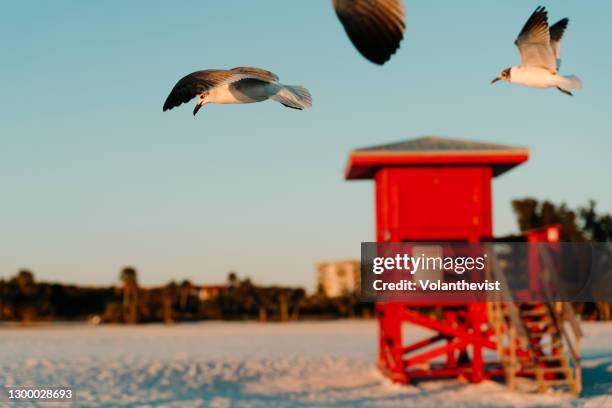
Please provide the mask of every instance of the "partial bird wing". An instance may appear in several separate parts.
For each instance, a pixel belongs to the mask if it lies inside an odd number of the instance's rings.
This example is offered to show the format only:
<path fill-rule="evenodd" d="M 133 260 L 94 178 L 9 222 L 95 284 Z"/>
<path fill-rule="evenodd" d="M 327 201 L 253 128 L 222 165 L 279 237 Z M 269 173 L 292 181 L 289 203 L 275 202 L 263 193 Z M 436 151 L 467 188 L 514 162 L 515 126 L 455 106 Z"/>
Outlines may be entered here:
<path fill-rule="evenodd" d="M 170 93 L 163 106 L 163 111 L 171 109 L 189 101 L 198 95 L 220 85 L 231 83 L 247 78 L 261 80 L 268 82 L 275 82 L 279 79 L 270 72 L 256 68 L 244 67 L 241 67 L 230 70 L 205 70 L 193 72 L 179 80 Z"/>
<path fill-rule="evenodd" d="M 554 56 L 556 60 L 557 70 L 559 67 L 561 62 L 560 55 L 560 47 L 562 38 L 567 27 L 569 22 L 569 18 L 564 18 L 556 23 L 550 27 L 549 31 L 550 35 L 550 43 Z"/>
<path fill-rule="evenodd" d="M 402 40 L 405 27 L 403 0 L 332 0 L 336 13 L 352 43 L 364 57 L 372 62 L 380 65 L 384 64 L 399 47 Z"/>
<path fill-rule="evenodd" d="M 279 82 L 279 77 L 275 74 L 269 71 L 258 68 L 250 67 L 238 67 L 230 69 L 230 71 L 251 76 L 262 80 L 268 82 Z"/>
<path fill-rule="evenodd" d="M 514 44 L 518 47 L 521 57 L 521 66 L 527 66 L 544 68 L 556 73 L 556 60 L 551 46 L 547 15 L 547 10 L 543 7 L 538 7 L 530 17 L 521 31 Z"/>

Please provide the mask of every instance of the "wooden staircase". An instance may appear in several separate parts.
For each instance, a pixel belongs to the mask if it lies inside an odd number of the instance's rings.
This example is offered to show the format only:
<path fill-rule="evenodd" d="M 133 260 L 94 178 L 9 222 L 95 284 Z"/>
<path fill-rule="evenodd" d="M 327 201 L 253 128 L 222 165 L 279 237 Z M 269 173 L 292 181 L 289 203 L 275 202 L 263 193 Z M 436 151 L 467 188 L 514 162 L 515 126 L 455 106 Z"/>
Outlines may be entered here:
<path fill-rule="evenodd" d="M 496 337 L 497 352 L 505 372 L 508 386 L 513 390 L 545 392 L 549 389 L 557 389 L 577 394 L 581 393 L 581 374 L 579 344 L 582 333 L 569 303 L 524 302 L 520 303 L 509 301 L 489 302 L 488 316 Z"/>

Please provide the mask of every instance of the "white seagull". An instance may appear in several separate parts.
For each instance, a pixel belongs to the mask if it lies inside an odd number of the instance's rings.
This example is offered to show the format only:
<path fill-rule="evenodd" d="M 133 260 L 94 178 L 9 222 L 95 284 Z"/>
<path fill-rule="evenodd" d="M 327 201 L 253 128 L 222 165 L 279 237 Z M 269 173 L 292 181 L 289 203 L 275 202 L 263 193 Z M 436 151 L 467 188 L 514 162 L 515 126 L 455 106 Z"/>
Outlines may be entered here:
<path fill-rule="evenodd" d="M 403 0 L 332 0 L 336 13 L 352 43 L 363 56 L 372 62 L 381 65 L 388 61 L 398 48 L 402 40 L 405 27 Z"/>
<path fill-rule="evenodd" d="M 237 67 L 229 70 L 205 70 L 193 72 L 179 80 L 170 93 L 163 106 L 163 111 L 171 109 L 189 101 L 197 95 L 198 99 L 193 111 L 194 117 L 202 106 L 208 103 L 227 104 L 241 104 L 259 102 L 271 99 L 278 102 L 287 107 L 301 110 L 312 106 L 311 95 L 307 89 L 301 86 L 284 85 L 278 82 L 280 78 L 271 72 L 262 69 L 250 67 Z"/>
<path fill-rule="evenodd" d="M 505 69 L 492 83 L 503 80 L 535 88 L 548 88 L 555 87 L 565 94 L 572 95 L 571 89 L 582 89 L 582 83 L 579 78 L 573 75 L 563 76 L 557 72 L 560 65 L 560 44 L 569 20 L 565 18 L 559 21 L 549 28 L 546 8 L 538 7 L 530 17 L 523 28 L 515 42 L 519 50 L 521 58 L 521 65 Z"/>

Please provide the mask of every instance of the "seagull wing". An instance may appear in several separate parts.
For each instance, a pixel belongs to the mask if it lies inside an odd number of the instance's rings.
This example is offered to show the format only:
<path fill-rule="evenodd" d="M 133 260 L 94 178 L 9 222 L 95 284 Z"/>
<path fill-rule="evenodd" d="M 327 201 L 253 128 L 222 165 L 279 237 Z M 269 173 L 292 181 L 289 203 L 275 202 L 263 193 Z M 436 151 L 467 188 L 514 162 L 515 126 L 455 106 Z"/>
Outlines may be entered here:
<path fill-rule="evenodd" d="M 560 53 L 560 47 L 562 38 L 567 27 L 569 22 L 569 18 L 565 18 L 552 25 L 549 30 L 550 34 L 550 43 L 556 60 L 557 70 L 561 64 Z"/>
<path fill-rule="evenodd" d="M 241 74 L 248 75 L 261 80 L 274 83 L 279 81 L 279 77 L 275 74 L 269 71 L 258 68 L 250 67 L 238 67 L 230 69 L 230 71 Z"/>
<path fill-rule="evenodd" d="M 269 78 L 270 76 L 275 77 L 275 75 L 266 71 L 253 68 L 238 68 L 230 70 L 205 70 L 193 72 L 179 80 L 168 96 L 163 106 L 163 111 L 171 109 L 189 101 L 198 95 L 211 89 L 218 86 L 248 78 L 258 79 L 260 80 L 265 76 Z M 238 70 L 251 70 L 250 72 L 242 71 L 235 71 Z"/>
<path fill-rule="evenodd" d="M 514 44 L 518 47 L 521 57 L 521 65 L 526 66 L 544 68 L 556 73 L 556 60 L 551 46 L 547 15 L 547 12 L 544 7 L 538 7 L 530 17 L 521 31 Z"/>
<path fill-rule="evenodd" d="M 380 65 L 384 64 L 399 47 L 402 40 L 405 27 L 403 0 L 332 0 L 336 13 L 352 43 L 364 57 L 372 62 Z"/>

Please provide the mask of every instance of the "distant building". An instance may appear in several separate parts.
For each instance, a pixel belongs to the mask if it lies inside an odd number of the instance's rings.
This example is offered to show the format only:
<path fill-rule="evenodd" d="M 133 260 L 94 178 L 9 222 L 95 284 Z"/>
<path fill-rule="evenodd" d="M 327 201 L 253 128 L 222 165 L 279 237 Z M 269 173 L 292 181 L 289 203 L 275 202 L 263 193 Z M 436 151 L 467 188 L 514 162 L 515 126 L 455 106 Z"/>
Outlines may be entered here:
<path fill-rule="evenodd" d="M 203 285 L 198 288 L 198 297 L 200 301 L 204 301 L 215 298 L 227 290 L 227 286 L 223 285 Z"/>
<path fill-rule="evenodd" d="M 317 271 L 317 287 L 322 289 L 326 296 L 331 297 L 336 297 L 345 295 L 358 293 L 360 289 L 360 261 L 354 260 L 347 260 L 343 261 L 320 262 L 316 265 Z"/>

